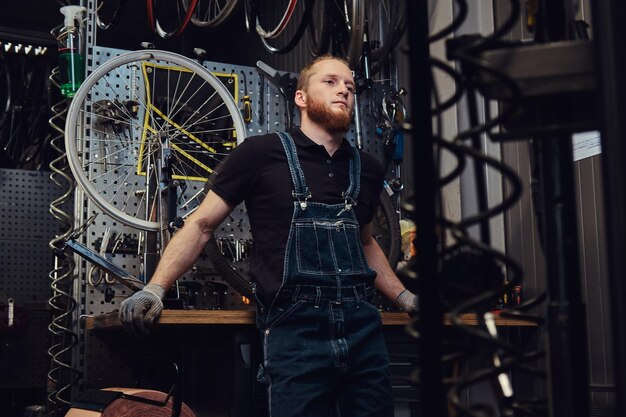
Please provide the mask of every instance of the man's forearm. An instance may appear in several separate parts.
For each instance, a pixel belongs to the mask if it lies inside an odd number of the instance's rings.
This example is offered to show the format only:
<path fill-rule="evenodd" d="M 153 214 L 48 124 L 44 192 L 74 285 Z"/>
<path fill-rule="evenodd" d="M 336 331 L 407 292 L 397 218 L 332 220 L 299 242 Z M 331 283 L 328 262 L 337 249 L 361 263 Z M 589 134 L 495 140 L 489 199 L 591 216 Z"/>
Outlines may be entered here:
<path fill-rule="evenodd" d="M 393 270 L 392 270 L 384 253 L 378 244 L 374 239 L 368 239 L 363 245 L 365 256 L 368 263 L 377 273 L 375 284 L 376 288 L 388 298 L 395 302 L 398 295 L 406 289 Z"/>
<path fill-rule="evenodd" d="M 179 278 L 191 268 L 215 230 L 232 209 L 226 202 L 213 191 L 209 192 L 199 207 L 185 222 L 184 227 L 177 232 L 167 245 L 162 257 L 153 276 L 149 282 L 155 284 L 167 289 Z"/>
<path fill-rule="evenodd" d="M 193 221 L 188 223 L 174 235 L 167 246 L 152 278 L 151 277 L 150 284 L 156 284 L 167 289 L 179 278 L 191 268 L 206 244 L 213 234 L 203 230 L 199 223 Z"/>

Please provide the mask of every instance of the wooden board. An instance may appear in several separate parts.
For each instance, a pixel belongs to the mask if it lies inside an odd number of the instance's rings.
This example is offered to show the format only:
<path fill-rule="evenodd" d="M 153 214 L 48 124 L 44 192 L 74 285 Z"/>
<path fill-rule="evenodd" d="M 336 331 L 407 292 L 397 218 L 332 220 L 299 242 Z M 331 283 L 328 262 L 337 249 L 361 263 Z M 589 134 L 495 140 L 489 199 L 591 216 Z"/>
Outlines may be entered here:
<path fill-rule="evenodd" d="M 164 310 L 156 324 L 159 325 L 254 325 L 256 312 L 252 310 Z M 106 329 L 121 328 L 117 311 L 93 317 L 86 317 L 86 330 Z M 382 312 L 382 316 L 383 324 L 388 326 L 401 325 L 405 325 L 411 323 L 411 318 L 408 314 L 401 312 Z M 521 320 L 509 319 L 496 316 L 495 321 L 497 326 L 536 326 L 536 324 Z M 464 324 L 473 325 L 478 325 L 477 315 L 469 313 L 461 315 Z M 444 325 L 451 325 L 449 318 L 445 317 Z"/>

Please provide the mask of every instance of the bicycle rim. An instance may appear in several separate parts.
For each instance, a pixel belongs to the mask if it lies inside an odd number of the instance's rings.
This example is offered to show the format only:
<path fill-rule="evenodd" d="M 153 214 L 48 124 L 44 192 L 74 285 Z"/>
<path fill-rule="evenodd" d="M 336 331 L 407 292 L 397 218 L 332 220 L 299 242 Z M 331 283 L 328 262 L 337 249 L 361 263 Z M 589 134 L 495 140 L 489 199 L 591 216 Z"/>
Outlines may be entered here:
<path fill-rule="evenodd" d="M 373 221 L 373 236 L 385 254 L 392 269 L 395 270 L 400 259 L 401 249 L 401 236 L 399 220 L 397 213 L 390 196 L 383 187 L 380 197 L 380 203 Z"/>
<path fill-rule="evenodd" d="M 11 77 L 9 66 L 5 60 L 5 56 L 0 56 L 0 134 L 2 131 L 2 129 L 8 119 L 9 112 L 11 108 L 11 95 L 12 91 L 11 86 L 12 86 Z"/>
<path fill-rule="evenodd" d="M 149 5 L 149 11 L 148 15 L 152 17 L 151 26 L 156 34 L 162 38 L 167 39 L 178 36 L 184 31 L 190 21 L 195 9 L 198 0 L 147 0 Z"/>
<path fill-rule="evenodd" d="M 292 50 L 298 43 L 306 30 L 315 4 L 315 0 L 305 0 L 304 3 L 299 2 L 288 25 L 280 36 L 275 37 L 272 39 L 260 37 L 262 43 L 269 52 L 277 54 L 284 54 Z"/>
<path fill-rule="evenodd" d="M 332 16 L 331 12 L 332 8 L 332 0 L 318 0 L 314 6 L 307 28 L 307 37 L 310 54 L 315 57 L 327 53 L 330 47 L 331 24 Z"/>
<path fill-rule="evenodd" d="M 252 32 L 252 28 L 255 23 L 256 19 L 254 15 L 255 11 L 253 9 L 252 3 L 251 5 L 252 0 L 241 0 L 244 4 L 244 21 L 247 34 L 248 33 Z"/>
<path fill-rule="evenodd" d="M 375 0 L 367 3 L 368 36 L 371 48 L 371 57 L 375 64 L 371 66 L 370 71 L 372 75 L 379 71 L 401 39 L 406 27 L 406 6 L 405 2 L 397 0 Z"/>
<path fill-rule="evenodd" d="M 265 2 L 258 7 L 256 18 L 256 30 L 258 35 L 266 39 L 271 39 L 280 35 L 287 26 L 297 6 L 298 0 L 287 0 L 285 4 L 276 4 L 283 2 L 275 1 L 271 1 Z"/>
<path fill-rule="evenodd" d="M 1 150 L 15 168 L 24 168 L 29 161 L 31 146 L 39 147 L 43 138 L 49 129 L 47 118 L 49 108 L 47 76 L 48 67 L 43 57 L 14 55 L 11 62 L 7 61 L 6 71 L 10 78 L 5 80 L 12 84 L 11 88 L 6 91 L 8 95 L 5 103 L 7 111 L 7 116 L 4 123 L 4 127 L 0 131 L 0 144 Z"/>
<path fill-rule="evenodd" d="M 344 57 L 349 63 L 351 67 L 356 67 L 359 62 L 362 50 L 364 27 L 365 23 L 364 4 L 363 0 L 335 0 L 334 2 L 336 25 L 333 30 L 335 37 L 333 43 L 333 54 Z"/>
<path fill-rule="evenodd" d="M 228 225 L 219 227 L 223 232 L 217 231 L 207 245 L 205 249 L 210 260 L 223 279 L 234 289 L 244 296 L 252 299 L 253 292 L 252 279 L 249 273 L 248 261 L 244 258 L 239 261 L 235 260 L 240 257 L 235 247 L 237 240 L 241 240 L 251 245 L 252 240 L 245 213 L 242 208 L 238 207 L 235 214 L 225 221 Z M 373 220 L 373 236 L 385 254 L 392 269 L 396 268 L 400 258 L 401 248 L 401 237 L 398 216 L 389 195 L 384 188 L 380 195 L 380 204 Z M 235 223 L 240 229 L 238 238 L 232 238 L 232 227 Z"/>
<path fill-rule="evenodd" d="M 192 24 L 201 27 L 209 27 L 214 28 L 219 26 L 225 22 L 230 17 L 237 8 L 239 4 L 239 0 L 198 0 L 194 11 L 191 17 Z M 191 0 L 184 0 L 185 8 L 190 4 Z"/>
<path fill-rule="evenodd" d="M 96 23 L 99 29 L 108 30 L 116 25 L 123 11 L 128 0 L 99 0 L 96 5 Z"/>
<path fill-rule="evenodd" d="M 89 76 L 77 92 L 69 108 L 65 129 L 65 139 L 69 165 L 79 185 L 95 205 L 118 221 L 141 230 L 156 231 L 162 228 L 166 208 L 167 188 L 163 188 L 163 178 L 169 178 L 169 184 L 178 184 L 176 203 L 177 214 L 183 217 L 199 205 L 204 184 L 215 167 L 245 136 L 245 127 L 235 101 L 223 83 L 196 62 L 171 52 L 148 50 L 125 53 L 104 63 Z"/>

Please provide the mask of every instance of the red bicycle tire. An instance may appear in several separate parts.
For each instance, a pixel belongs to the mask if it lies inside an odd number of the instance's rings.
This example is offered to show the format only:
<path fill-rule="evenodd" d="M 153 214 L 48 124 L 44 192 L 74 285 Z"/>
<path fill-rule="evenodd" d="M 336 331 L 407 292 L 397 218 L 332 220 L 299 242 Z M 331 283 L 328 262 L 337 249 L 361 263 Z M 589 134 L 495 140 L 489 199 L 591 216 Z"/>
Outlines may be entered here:
<path fill-rule="evenodd" d="M 151 30 L 162 38 L 167 39 L 179 36 L 185 30 L 189 23 L 196 7 L 198 0 L 189 0 L 189 4 L 186 6 L 186 12 L 182 22 L 176 30 L 170 31 L 164 30 L 160 24 L 157 17 L 154 12 L 154 3 L 158 0 L 147 0 L 147 14 Z M 185 10 L 184 6 L 182 10 Z M 166 0 L 171 1 L 173 0 Z"/>
<path fill-rule="evenodd" d="M 283 16 L 278 24 L 274 29 L 270 31 L 266 31 L 261 25 L 257 14 L 256 21 L 256 29 L 257 33 L 261 38 L 266 39 L 270 39 L 275 38 L 280 35 L 287 26 L 295 10 L 296 5 L 298 0 L 290 0 L 288 5 Z"/>

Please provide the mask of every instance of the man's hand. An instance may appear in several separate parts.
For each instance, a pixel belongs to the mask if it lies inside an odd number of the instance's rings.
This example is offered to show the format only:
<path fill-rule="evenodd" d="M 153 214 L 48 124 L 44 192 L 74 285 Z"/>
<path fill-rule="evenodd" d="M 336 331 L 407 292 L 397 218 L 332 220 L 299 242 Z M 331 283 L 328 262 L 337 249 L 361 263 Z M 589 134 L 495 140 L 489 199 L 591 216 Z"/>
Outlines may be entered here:
<path fill-rule="evenodd" d="M 418 297 L 410 291 L 405 289 L 397 296 L 396 300 L 396 304 L 404 311 L 408 313 L 416 313 L 418 310 Z"/>
<path fill-rule="evenodd" d="M 119 317 L 124 328 L 130 333 L 136 336 L 143 336 L 148 334 L 151 326 L 161 313 L 163 309 L 163 305 L 162 301 L 165 291 L 161 286 L 153 284 L 148 284 L 140 291 L 125 300 L 121 303 Z"/>

